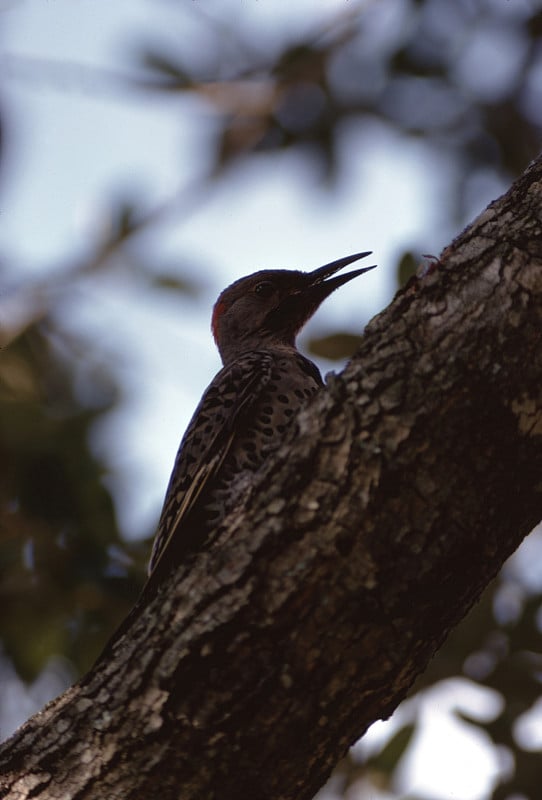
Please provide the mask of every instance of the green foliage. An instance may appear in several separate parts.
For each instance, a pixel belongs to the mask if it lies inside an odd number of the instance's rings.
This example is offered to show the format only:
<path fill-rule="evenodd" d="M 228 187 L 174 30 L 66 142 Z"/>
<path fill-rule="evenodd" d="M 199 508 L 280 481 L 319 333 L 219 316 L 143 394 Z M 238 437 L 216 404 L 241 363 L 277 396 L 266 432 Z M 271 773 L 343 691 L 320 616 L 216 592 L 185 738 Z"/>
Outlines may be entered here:
<path fill-rule="evenodd" d="M 309 349 L 312 354 L 318 357 L 337 361 L 351 357 L 355 352 L 357 347 L 360 345 L 362 337 L 357 335 L 346 332 L 337 332 L 325 336 L 317 337 L 313 337 L 308 344 Z"/>
<path fill-rule="evenodd" d="M 43 320 L 32 324 L 3 351 L 0 361 L 0 459 L 3 467 L 0 488 L 0 562 L 2 566 L 0 577 L 0 634 L 5 648 L 23 679 L 33 680 L 51 655 L 62 654 L 71 660 L 79 673 L 88 668 L 108 636 L 132 606 L 142 579 L 141 561 L 135 547 L 131 555 L 119 536 L 112 499 L 103 482 L 105 470 L 89 449 L 89 433 L 95 421 L 119 399 L 114 382 L 104 369 L 85 359 L 86 344 L 62 338 L 63 352 L 58 347 L 59 334 L 50 322 Z M 80 391 L 86 381 L 91 391 Z M 87 367 L 91 374 L 82 376 Z"/>
<path fill-rule="evenodd" d="M 381 750 L 374 756 L 366 760 L 366 765 L 369 770 L 378 772 L 389 778 L 393 774 L 406 751 L 411 741 L 416 729 L 415 724 L 407 724 L 398 729 L 388 740 Z"/>

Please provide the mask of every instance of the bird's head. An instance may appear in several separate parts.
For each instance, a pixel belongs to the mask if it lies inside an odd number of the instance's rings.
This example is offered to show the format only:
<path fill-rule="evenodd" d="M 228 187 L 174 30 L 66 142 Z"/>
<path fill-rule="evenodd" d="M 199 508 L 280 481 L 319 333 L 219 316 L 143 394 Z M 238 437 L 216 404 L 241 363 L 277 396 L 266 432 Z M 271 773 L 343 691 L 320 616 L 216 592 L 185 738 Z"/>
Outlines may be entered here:
<path fill-rule="evenodd" d="M 282 346 L 294 347 L 297 334 L 327 296 L 337 288 L 356 277 L 374 268 L 374 266 L 354 270 L 342 275 L 334 275 L 337 271 L 351 263 L 369 255 L 369 251 L 345 257 L 310 272 L 286 270 L 263 270 L 236 281 L 223 291 L 214 306 L 212 318 L 212 332 L 224 364 L 233 361 L 240 353 L 259 348 Z"/>

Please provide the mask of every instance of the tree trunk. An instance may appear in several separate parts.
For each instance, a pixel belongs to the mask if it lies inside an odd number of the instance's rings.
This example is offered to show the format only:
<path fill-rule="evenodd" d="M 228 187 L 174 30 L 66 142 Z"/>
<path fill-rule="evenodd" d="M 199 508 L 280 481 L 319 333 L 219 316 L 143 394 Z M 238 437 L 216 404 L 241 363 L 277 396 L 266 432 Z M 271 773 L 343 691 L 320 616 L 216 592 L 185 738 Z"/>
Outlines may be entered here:
<path fill-rule="evenodd" d="M 0 749 L 0 798 L 184 799 L 311 799 L 337 761 L 373 721 L 390 715 L 452 627 L 462 618 L 509 555 L 542 517 L 542 161 L 537 162 L 460 236 L 367 327 L 361 349 L 342 375 L 335 376 L 300 417 L 289 441 L 261 473 L 244 506 L 229 518 L 210 549 L 173 572 L 155 594 L 144 597 L 88 675 L 29 721 Z"/>

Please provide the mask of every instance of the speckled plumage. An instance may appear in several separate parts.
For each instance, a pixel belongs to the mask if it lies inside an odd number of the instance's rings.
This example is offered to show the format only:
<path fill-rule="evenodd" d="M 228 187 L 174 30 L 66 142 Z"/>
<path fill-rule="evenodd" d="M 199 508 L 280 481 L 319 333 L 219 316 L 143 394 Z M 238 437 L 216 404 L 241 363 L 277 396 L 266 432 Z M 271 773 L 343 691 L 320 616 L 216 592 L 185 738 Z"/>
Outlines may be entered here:
<path fill-rule="evenodd" d="M 323 384 L 318 368 L 295 348 L 295 336 L 322 301 L 334 289 L 370 268 L 358 270 L 326 280 L 343 266 L 368 253 L 351 256 L 310 273 L 282 270 L 264 270 L 235 282 L 221 294 L 214 308 L 212 328 L 224 365 L 204 394 L 182 439 L 169 483 L 149 565 L 149 575 L 161 564 L 167 569 L 181 561 L 187 553 L 204 547 L 207 536 L 234 507 L 239 500 L 239 493 L 234 490 L 244 476 L 250 478 L 281 443 L 287 429 L 298 412 Z"/>

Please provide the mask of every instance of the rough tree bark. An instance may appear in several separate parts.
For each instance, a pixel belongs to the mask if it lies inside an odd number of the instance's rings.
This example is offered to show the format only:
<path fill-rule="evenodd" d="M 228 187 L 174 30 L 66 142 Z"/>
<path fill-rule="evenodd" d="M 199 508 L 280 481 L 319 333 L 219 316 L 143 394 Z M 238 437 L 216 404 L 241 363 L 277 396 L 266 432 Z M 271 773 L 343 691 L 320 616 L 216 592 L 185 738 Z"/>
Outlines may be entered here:
<path fill-rule="evenodd" d="M 311 798 L 344 752 L 372 722 L 391 713 L 450 630 L 463 617 L 506 558 L 542 517 L 542 161 L 537 162 L 444 251 L 441 259 L 399 293 L 389 308 L 369 324 L 360 350 L 343 374 L 334 378 L 300 419 L 291 440 L 263 471 L 243 508 L 230 518 L 210 550 L 176 571 L 155 596 L 140 604 L 123 633 L 113 639 L 96 665 L 80 682 L 26 723 L 0 752 L 1 798 L 169 799 L 242 798 L 265 800 Z"/>

